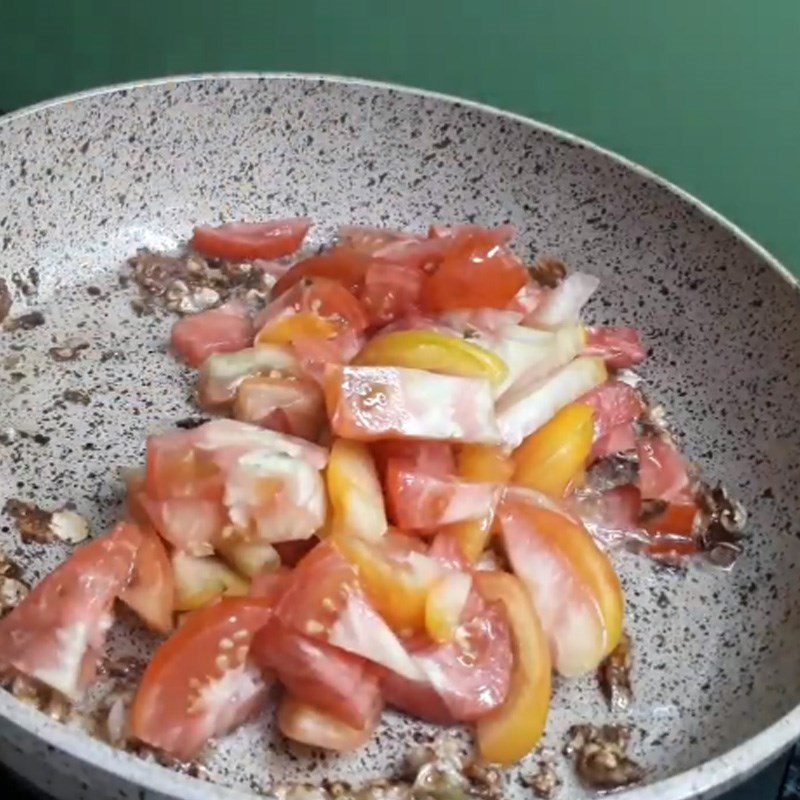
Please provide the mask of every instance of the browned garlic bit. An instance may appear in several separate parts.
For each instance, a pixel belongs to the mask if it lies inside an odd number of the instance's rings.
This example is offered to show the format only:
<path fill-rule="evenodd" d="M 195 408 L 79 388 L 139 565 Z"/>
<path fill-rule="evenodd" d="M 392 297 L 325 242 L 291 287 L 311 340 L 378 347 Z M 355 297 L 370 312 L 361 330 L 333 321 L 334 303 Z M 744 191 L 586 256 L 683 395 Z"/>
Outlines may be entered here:
<path fill-rule="evenodd" d="M 150 314 L 155 304 L 180 314 L 192 314 L 215 307 L 237 293 L 255 305 L 263 305 L 276 279 L 268 273 L 266 262 L 241 263 L 207 260 L 193 253 L 178 257 L 147 251 L 141 251 L 128 262 L 133 279 L 140 289 L 141 297 L 133 301 L 134 309 L 138 314 Z"/>
<path fill-rule="evenodd" d="M 547 288 L 555 288 L 565 277 L 567 273 L 566 265 L 561 261 L 552 257 L 542 256 L 537 259 L 533 266 L 529 268 L 529 272 L 534 281 Z"/>
<path fill-rule="evenodd" d="M 631 669 L 632 665 L 630 640 L 627 634 L 623 633 L 619 643 L 612 653 L 603 661 L 598 670 L 598 677 L 601 689 L 612 711 L 617 711 L 627 710 L 632 700 Z"/>
<path fill-rule="evenodd" d="M 23 542 L 49 543 L 61 541 L 71 544 L 76 544 L 86 539 L 89 534 L 88 523 L 79 513 L 67 508 L 61 508 L 52 513 L 35 505 L 13 498 L 7 501 L 4 507 L 4 512 L 10 515 L 15 521 Z"/>
<path fill-rule="evenodd" d="M 81 352 L 89 347 L 89 343 L 81 340 L 69 339 L 62 344 L 57 346 L 51 347 L 48 352 L 50 356 L 54 361 L 62 363 L 71 361 L 77 359 Z"/>
<path fill-rule="evenodd" d="M 599 727 L 587 724 L 573 726 L 568 733 L 568 741 L 564 749 L 564 755 L 572 758 L 579 778 L 590 787 L 597 789 L 614 789 L 642 781 L 645 774 L 644 769 L 627 754 L 631 736 L 629 727 L 618 725 L 607 725 Z"/>
<path fill-rule="evenodd" d="M 557 795 L 562 785 L 562 781 L 555 768 L 556 754 L 550 750 L 544 749 L 537 753 L 538 759 L 533 770 L 520 777 L 520 782 L 523 787 L 531 789 L 535 797 L 541 800 L 553 800 Z"/>

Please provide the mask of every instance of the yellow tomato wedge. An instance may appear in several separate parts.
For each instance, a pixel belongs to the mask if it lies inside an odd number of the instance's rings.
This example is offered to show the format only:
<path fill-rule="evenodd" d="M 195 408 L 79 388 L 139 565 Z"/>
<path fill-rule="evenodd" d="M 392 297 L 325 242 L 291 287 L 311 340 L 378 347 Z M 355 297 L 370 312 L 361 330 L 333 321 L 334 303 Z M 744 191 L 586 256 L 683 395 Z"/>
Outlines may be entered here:
<path fill-rule="evenodd" d="M 508 483 L 514 470 L 514 463 L 499 447 L 491 445 L 466 444 L 459 448 L 457 455 L 457 468 L 459 476 L 469 480 L 500 484 Z M 462 521 L 445 527 L 455 535 L 465 558 L 471 563 L 477 561 L 489 542 L 494 527 L 494 511 L 482 518 Z"/>
<path fill-rule="evenodd" d="M 508 368 L 501 358 L 488 350 L 464 339 L 432 331 L 413 330 L 393 332 L 376 337 L 365 346 L 354 360 L 354 364 L 365 366 L 393 366 L 419 369 L 451 375 L 487 379 L 494 385 L 500 385 L 507 376 Z"/>
<path fill-rule="evenodd" d="M 226 596 L 245 596 L 249 590 L 249 583 L 238 575 L 220 560 L 214 557 L 197 557 L 177 550 L 172 557 L 172 566 L 175 583 L 175 611 L 191 611 L 204 606 L 219 597 Z"/>
<path fill-rule="evenodd" d="M 379 539 L 388 529 L 382 487 L 369 447 L 363 443 L 338 438 L 332 447 L 326 473 L 326 479 L 331 508 L 329 531 L 335 533 L 349 534 L 368 539 Z"/>
<path fill-rule="evenodd" d="M 551 665 L 547 640 L 526 589 L 517 578 L 506 572 L 476 572 L 475 581 L 478 590 L 486 601 L 503 603 L 511 630 L 514 650 L 514 664 L 507 699 L 500 707 L 480 718 L 476 724 L 476 735 L 481 756 L 485 761 L 506 766 L 520 760 L 536 746 L 545 728 L 551 693 Z"/>
<path fill-rule="evenodd" d="M 450 572 L 435 583 L 431 588 L 427 596 L 425 611 L 425 624 L 427 632 L 433 640 L 441 644 L 445 644 L 453 640 L 457 628 L 472 585 L 472 579 L 469 574 L 462 572 Z"/>
<path fill-rule="evenodd" d="M 311 312 L 301 312 L 288 316 L 278 318 L 273 324 L 264 327 L 255 338 L 255 345 L 276 344 L 287 344 L 300 337 L 330 338 L 336 335 L 340 329 L 335 323 Z"/>
<path fill-rule="evenodd" d="M 547 423 L 525 439 L 513 454 L 514 467 L 513 483 L 556 497 L 562 497 L 570 486 L 574 488 L 579 481 L 592 445 L 594 417 L 593 410 L 587 405 L 573 403 L 564 407 Z"/>
<path fill-rule="evenodd" d="M 336 535 L 330 538 L 341 554 L 358 569 L 359 579 L 369 599 L 376 610 L 395 631 L 405 634 L 425 629 L 426 602 L 429 591 L 442 574 L 442 568 L 435 560 L 412 548 L 415 544 L 413 538 L 398 534 L 392 534 L 376 543 L 347 535 Z"/>
<path fill-rule="evenodd" d="M 501 447 L 491 445 L 473 444 L 465 444 L 460 447 L 457 453 L 457 464 L 458 474 L 465 479 L 483 482 L 500 483 L 508 483 L 514 471 L 514 463 L 504 452 Z"/>

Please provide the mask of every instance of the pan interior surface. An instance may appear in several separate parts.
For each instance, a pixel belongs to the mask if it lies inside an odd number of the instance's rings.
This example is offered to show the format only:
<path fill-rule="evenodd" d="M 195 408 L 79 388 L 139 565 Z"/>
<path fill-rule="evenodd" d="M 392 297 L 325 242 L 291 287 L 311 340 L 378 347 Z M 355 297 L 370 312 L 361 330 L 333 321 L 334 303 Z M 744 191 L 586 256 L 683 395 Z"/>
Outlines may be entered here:
<path fill-rule="evenodd" d="M 304 215 L 315 219 L 311 245 L 327 241 L 339 224 L 354 223 L 423 229 L 432 221 L 516 225 L 521 255 L 551 254 L 603 281 L 586 317 L 601 324 L 629 324 L 640 328 L 652 352 L 642 371 L 649 397 L 665 407 L 683 450 L 746 505 L 750 516 L 745 552 L 730 573 L 694 563 L 685 573 L 663 569 L 642 558 L 615 554 L 627 598 L 627 625 L 634 647 L 634 703 L 627 712 L 609 712 L 593 678 L 557 682 L 545 744 L 559 751 L 572 724 L 618 722 L 634 726 L 632 753 L 645 765 L 652 788 L 635 796 L 676 800 L 715 785 L 708 762 L 766 730 L 800 703 L 797 578 L 800 487 L 800 337 L 798 293 L 765 257 L 721 224 L 655 180 L 606 154 L 532 124 L 466 104 L 379 86 L 294 77 L 213 77 L 114 90 L 36 109 L 0 124 L 0 273 L 15 290 L 12 316 L 36 309 L 45 317 L 39 328 L 0 332 L 0 505 L 12 497 L 53 508 L 72 502 L 98 535 L 119 515 L 124 488 L 117 469 L 142 463 L 146 433 L 198 412 L 191 400 L 193 377 L 166 350 L 172 317 L 133 313 L 134 288 L 119 283 L 121 264 L 140 247 L 173 250 L 188 238 L 194 223 Z M 378 735 L 359 752 L 346 758 L 287 747 L 273 731 L 270 715 L 254 720 L 210 749 L 204 765 L 213 781 L 242 792 L 262 791 L 273 782 L 345 780 L 355 784 L 396 772 L 413 742 L 433 729 L 399 715 L 388 713 Z M 0 516 L 0 548 L 23 567 L 26 580 L 36 582 L 67 555 L 65 546 L 23 544 L 9 515 Z M 776 727 L 760 748 L 737 750 L 728 769 L 743 774 L 800 730 L 794 717 Z M 113 630 L 111 651 L 146 658 L 155 641 L 125 618 Z M 0 707 L 14 723 L 42 734 L 45 719 L 5 697 Z M 88 345 L 73 362 L 56 362 L 49 350 L 75 340 Z M 530 797 L 517 779 L 532 768 L 534 757 L 509 775 L 508 796 Z M 584 796 L 563 762 L 564 797 Z M 40 279 L 27 295 L 16 285 L 33 267 Z M 154 764 L 147 778 L 157 790 L 166 778 Z"/>

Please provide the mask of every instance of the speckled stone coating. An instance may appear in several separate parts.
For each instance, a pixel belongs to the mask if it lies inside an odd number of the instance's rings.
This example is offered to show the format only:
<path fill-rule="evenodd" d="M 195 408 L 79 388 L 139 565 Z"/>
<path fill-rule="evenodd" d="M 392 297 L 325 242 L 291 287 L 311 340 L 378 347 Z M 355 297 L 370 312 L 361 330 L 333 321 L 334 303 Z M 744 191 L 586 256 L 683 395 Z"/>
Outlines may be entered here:
<path fill-rule="evenodd" d="M 649 768 L 648 786 L 618 796 L 647 800 L 711 797 L 800 735 L 800 589 L 798 583 L 800 519 L 800 298 L 793 282 L 769 256 L 711 212 L 635 167 L 585 143 L 520 118 L 450 99 L 354 82 L 291 76 L 214 76 L 112 89 L 40 106 L 0 120 L 0 277 L 36 267 L 42 279 L 35 295 L 16 294 L 12 314 L 38 308 L 46 324 L 31 331 L 0 332 L 0 426 L 45 435 L 0 445 L 0 506 L 9 495 L 55 507 L 72 500 L 98 534 L 116 517 L 123 491 L 116 467 L 141 463 L 146 432 L 191 414 L 191 375 L 166 353 L 169 316 L 135 317 L 130 307 L 133 289 L 118 285 L 119 264 L 139 247 L 174 248 L 200 223 L 306 214 L 317 220 L 312 245 L 327 239 L 341 222 L 424 228 L 431 221 L 511 222 L 518 228 L 520 253 L 554 255 L 604 281 L 588 315 L 597 322 L 633 324 L 641 329 L 652 351 L 644 372 L 652 397 L 665 404 L 685 451 L 745 503 L 751 514 L 746 552 L 730 575 L 694 564 L 685 574 L 666 571 L 639 557 L 616 557 L 628 599 L 627 618 L 635 649 L 635 702 L 627 715 L 609 715 L 593 678 L 557 682 L 546 743 L 560 749 L 566 728 L 578 722 L 628 721 L 637 728 L 632 752 Z M 285 748 L 267 718 L 255 720 L 209 750 L 206 767 L 219 789 L 117 751 L 0 693 L 0 757 L 59 798 L 244 798 L 278 780 L 364 779 L 392 772 L 423 725 L 390 714 L 372 743 L 352 757 L 334 757 Z M 66 555 L 66 547 L 21 544 L 8 517 L 0 517 L 0 547 L 19 559 L 34 582 Z M 113 651 L 147 653 L 154 640 L 126 623 L 116 625 Z M 47 350 L 73 336 L 90 343 L 75 362 L 54 363 Z M 584 797 L 563 764 L 564 798 Z M 88 406 L 66 401 L 63 392 L 78 389 L 90 394 Z M 510 773 L 508 797 L 530 797 Z"/>

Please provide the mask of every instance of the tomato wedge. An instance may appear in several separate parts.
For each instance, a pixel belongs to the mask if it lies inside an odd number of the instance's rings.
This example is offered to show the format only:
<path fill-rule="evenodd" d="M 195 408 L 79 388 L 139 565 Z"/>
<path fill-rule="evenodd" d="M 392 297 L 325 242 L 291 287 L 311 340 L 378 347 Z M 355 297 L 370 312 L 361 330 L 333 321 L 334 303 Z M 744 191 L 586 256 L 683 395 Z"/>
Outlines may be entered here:
<path fill-rule="evenodd" d="M 364 283 L 359 296 L 373 325 L 384 325 L 404 315 L 414 313 L 418 308 L 424 277 L 420 270 L 412 266 L 376 263 L 369 266 L 365 274 Z"/>
<path fill-rule="evenodd" d="M 436 313 L 461 308 L 505 308 L 515 296 L 529 281 L 528 273 L 520 261 L 502 246 L 497 244 L 489 237 L 477 235 L 467 238 L 462 245 L 449 254 L 434 272 L 426 278 L 421 297 L 423 310 Z"/>
<path fill-rule="evenodd" d="M 624 611 L 624 602 L 619 580 L 607 555 L 600 550 L 580 523 L 525 496 L 514 494 L 506 498 L 500 510 L 505 549 L 514 572 L 525 584 L 549 641 L 554 666 L 561 674 L 569 677 L 581 675 L 597 667 L 601 660 L 613 650 L 621 636 Z"/>
<path fill-rule="evenodd" d="M 514 483 L 539 491 L 554 497 L 562 497 L 584 469 L 591 449 L 594 434 L 593 409 L 586 404 L 574 403 L 564 407 L 548 422 L 524 440 L 522 444 L 513 454 L 516 467 L 513 479 Z"/>
<path fill-rule="evenodd" d="M 177 355 L 192 367 L 199 367 L 207 357 L 215 353 L 236 352 L 252 345 L 253 330 L 246 308 L 237 302 L 229 302 L 222 306 L 186 316 L 177 321 L 173 327 L 171 335 L 172 346 Z"/>
<path fill-rule="evenodd" d="M 78 700 L 94 677 L 112 621 L 112 605 L 115 597 L 125 589 L 131 577 L 142 535 L 137 526 L 122 522 L 110 534 L 83 546 L 33 588 L 29 595 L 0 622 L 0 670 L 10 669 L 39 681 L 73 700 Z"/>
<path fill-rule="evenodd" d="M 259 223 L 237 222 L 227 223 L 217 227 L 203 226 L 195 228 L 190 244 L 191 249 L 207 257 L 236 261 L 255 259 L 274 259 L 291 254 L 299 248 L 312 224 L 310 218 L 290 218 Z"/>
<path fill-rule="evenodd" d="M 494 386 L 503 383 L 508 373 L 506 365 L 497 355 L 465 339 L 432 331 L 413 330 L 387 333 L 376 337 L 367 344 L 352 362 L 358 365 L 381 366 L 395 366 L 422 369 L 438 373 L 488 379 Z"/>
<path fill-rule="evenodd" d="M 384 694 L 388 703 L 402 710 L 420 714 L 425 719 L 448 717 L 452 721 L 466 722 L 478 719 L 504 703 L 509 691 L 513 660 L 510 631 L 502 607 L 496 604 L 485 605 L 473 617 L 462 622 L 453 641 L 446 644 L 432 644 L 427 637 L 418 637 L 405 643 L 427 680 L 413 681 L 391 673 L 384 678 Z M 431 687 L 440 698 L 443 706 L 434 702 L 428 712 L 423 704 L 431 699 Z"/>
<path fill-rule="evenodd" d="M 285 627 L 276 619 L 272 619 L 255 637 L 252 647 L 252 657 L 261 667 L 273 670 L 284 687 L 296 698 L 319 709 L 356 728 L 364 728 L 372 721 L 375 707 L 382 704 L 377 672 L 369 666 L 366 660 L 325 643 L 300 634 Z"/>
<path fill-rule="evenodd" d="M 172 630 L 175 592 L 173 575 L 169 557 L 163 542 L 149 526 L 139 526 L 141 540 L 134 564 L 133 573 L 129 584 L 119 595 L 119 599 L 127 605 L 153 630 L 166 635 Z"/>
<path fill-rule="evenodd" d="M 590 355 L 601 355 L 611 369 L 620 369 L 630 367 L 642 362 L 646 357 L 647 353 L 641 341 L 639 332 L 635 328 L 598 326 L 587 328 L 587 340 L 585 354 Z"/>
<path fill-rule="evenodd" d="M 369 539 L 379 538 L 388 530 L 382 488 L 372 456 L 367 446 L 362 443 L 338 439 L 332 447 L 326 474 L 328 493 L 332 507 L 331 532 L 358 536 Z"/>
<path fill-rule="evenodd" d="M 268 685 L 261 673 L 247 658 L 253 637 L 272 617 L 272 601 L 261 598 L 228 598 L 191 614 L 181 627 L 155 653 L 144 674 L 131 710 L 130 725 L 134 737 L 184 762 L 195 758 L 209 738 L 226 733 L 245 720 L 266 701 Z"/>
<path fill-rule="evenodd" d="M 344 722 L 314 706 L 305 703 L 287 694 L 282 700 L 278 708 L 277 717 L 278 726 L 284 736 L 295 741 L 314 747 L 318 747 L 336 752 L 348 752 L 358 749 L 369 741 L 379 721 L 382 708 L 382 701 L 374 707 L 371 717 L 363 728 L 354 728 Z"/>
<path fill-rule="evenodd" d="M 303 278 L 322 278 L 337 282 L 353 293 L 357 293 L 363 283 L 366 272 L 373 260 L 370 255 L 347 246 L 338 246 L 298 262 L 279 279 L 273 288 L 273 297 L 278 297 L 300 282 Z"/>
<path fill-rule="evenodd" d="M 500 572 L 479 572 L 474 576 L 477 589 L 485 600 L 502 603 L 511 629 L 514 654 L 514 663 L 507 698 L 503 704 L 478 720 L 476 724 L 476 734 L 481 755 L 486 761 L 507 766 L 521 759 L 535 747 L 544 732 L 548 712 L 551 690 L 551 665 L 547 641 L 540 622 L 524 586 L 512 575 Z"/>

